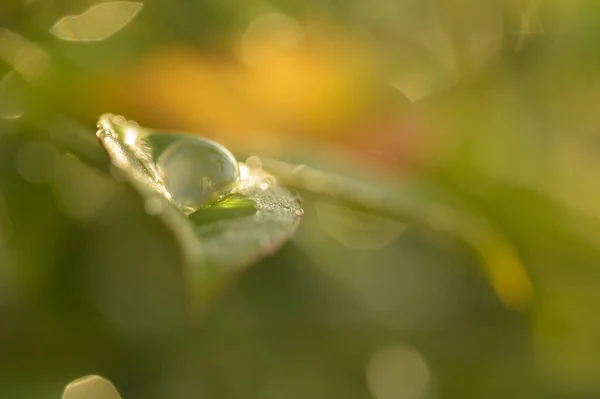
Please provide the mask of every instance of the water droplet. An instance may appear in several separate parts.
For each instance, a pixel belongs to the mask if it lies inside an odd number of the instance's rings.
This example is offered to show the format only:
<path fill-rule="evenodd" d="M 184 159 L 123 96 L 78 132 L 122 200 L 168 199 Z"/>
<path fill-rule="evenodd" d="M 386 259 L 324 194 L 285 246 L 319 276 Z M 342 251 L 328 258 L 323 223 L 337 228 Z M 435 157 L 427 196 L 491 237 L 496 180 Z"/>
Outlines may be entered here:
<path fill-rule="evenodd" d="M 259 184 L 259 188 L 264 191 L 268 189 L 276 183 L 275 177 L 268 175 L 262 178 Z"/>
<path fill-rule="evenodd" d="M 302 216 L 304 214 L 304 210 L 302 208 L 298 208 L 295 212 L 296 215 L 298 216 Z"/>
<path fill-rule="evenodd" d="M 240 168 L 234 156 L 224 147 L 217 143 L 207 139 L 182 134 L 154 131 L 142 128 L 136 123 L 111 114 L 105 114 L 99 118 L 97 135 L 115 165 L 121 169 L 126 170 L 136 180 L 147 185 L 178 206 L 183 213 L 190 214 L 202 207 L 221 200 L 233 192 L 240 178 Z"/>
<path fill-rule="evenodd" d="M 126 118 L 120 115 L 116 115 L 112 118 L 112 122 L 116 124 L 125 125 L 127 122 Z"/>
<path fill-rule="evenodd" d="M 230 194 L 240 176 L 238 164 L 233 155 L 224 147 L 212 141 L 194 137 L 183 137 L 166 148 L 158 158 L 157 167 L 166 189 L 171 195 L 172 201 L 181 206 L 186 206 L 196 209 L 221 199 Z"/>

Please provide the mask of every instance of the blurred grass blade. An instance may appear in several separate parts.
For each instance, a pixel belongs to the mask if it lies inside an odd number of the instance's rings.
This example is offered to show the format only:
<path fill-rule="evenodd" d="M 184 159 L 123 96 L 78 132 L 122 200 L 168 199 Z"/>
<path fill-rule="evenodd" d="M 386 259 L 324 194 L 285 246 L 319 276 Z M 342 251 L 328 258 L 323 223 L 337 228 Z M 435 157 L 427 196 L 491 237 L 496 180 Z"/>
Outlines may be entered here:
<path fill-rule="evenodd" d="M 108 38 L 116 33 L 130 23 L 141 10 L 143 6 L 142 2 L 119 1 L 101 3 L 95 5 L 78 15 L 69 15 L 62 18 L 54 24 L 50 30 L 51 33 L 58 38 L 66 41 L 87 42 L 101 41 Z"/>

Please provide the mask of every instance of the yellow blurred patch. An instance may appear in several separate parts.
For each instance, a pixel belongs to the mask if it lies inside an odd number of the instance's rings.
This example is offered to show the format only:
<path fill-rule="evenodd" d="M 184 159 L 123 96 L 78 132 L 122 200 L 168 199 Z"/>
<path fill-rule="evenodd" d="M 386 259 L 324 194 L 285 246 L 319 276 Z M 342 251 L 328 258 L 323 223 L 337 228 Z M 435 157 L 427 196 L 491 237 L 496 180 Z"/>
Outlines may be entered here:
<path fill-rule="evenodd" d="M 119 71 L 113 76 L 97 76 L 86 88 L 93 98 L 91 107 L 102 105 L 113 112 L 125 113 L 155 126 L 169 126 L 198 132 L 218 139 L 227 145 L 242 145 L 272 137 L 261 132 L 276 132 L 281 140 L 285 140 L 286 135 L 311 132 L 315 134 L 336 130 L 339 126 L 355 119 L 368 97 L 366 81 L 369 77 L 369 72 L 359 46 L 346 39 L 328 37 L 304 32 L 297 41 L 287 39 L 285 47 L 277 33 L 255 37 L 242 54 L 237 48 L 238 60 L 214 58 L 191 47 L 173 46 L 157 50 L 128 70 Z M 248 53 L 256 55 L 248 60 Z M 281 29 L 290 29 L 284 25 Z"/>
<path fill-rule="evenodd" d="M 516 310 L 524 310 L 530 302 L 533 295 L 532 283 L 523 265 L 514 252 L 511 247 L 498 237 L 484 241 L 478 248 L 481 257 L 487 274 L 494 289 L 498 297 L 508 308 Z"/>

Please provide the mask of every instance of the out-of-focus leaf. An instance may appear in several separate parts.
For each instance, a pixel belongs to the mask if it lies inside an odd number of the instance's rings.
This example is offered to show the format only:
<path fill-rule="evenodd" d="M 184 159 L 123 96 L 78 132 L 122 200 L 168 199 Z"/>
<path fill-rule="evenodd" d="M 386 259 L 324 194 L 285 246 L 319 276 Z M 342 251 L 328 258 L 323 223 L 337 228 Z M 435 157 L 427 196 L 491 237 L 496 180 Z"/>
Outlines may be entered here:
<path fill-rule="evenodd" d="M 143 3 L 139 2 L 121 1 L 108 2 L 101 3 L 91 7 L 79 15 L 69 15 L 62 18 L 50 29 L 51 33 L 58 38 L 66 41 L 85 42 L 101 41 L 115 34 L 133 20 L 143 7 Z"/>
<path fill-rule="evenodd" d="M 302 165 L 293 164 L 270 159 L 263 159 L 263 164 L 284 184 L 315 194 L 324 198 L 335 199 L 350 210 L 361 212 L 401 222 L 446 236 L 470 246 L 480 260 L 482 268 L 500 300 L 507 306 L 514 309 L 521 309 L 527 305 L 532 295 L 532 288 L 529 276 L 517 253 L 501 231 L 492 224 L 481 209 L 469 201 L 467 196 L 460 193 L 443 183 L 434 180 L 406 181 L 400 184 L 382 179 L 368 179 L 368 173 L 334 173 Z"/>
<path fill-rule="evenodd" d="M 42 77 L 49 67 L 51 59 L 49 54 L 37 44 L 6 28 L 0 27 L 0 59 L 8 64 L 26 80 L 30 83 L 35 83 Z"/>
<path fill-rule="evenodd" d="M 23 96 L 24 88 L 24 83 L 15 70 L 13 70 L 4 75 L 0 80 L 0 119 L 18 119 L 23 115 L 25 106 Z"/>
<path fill-rule="evenodd" d="M 66 387 L 62 395 L 62 399 L 121 399 L 120 395 L 112 383 L 103 377 L 93 375 L 91 376 L 83 377 L 72 382 Z"/>
<path fill-rule="evenodd" d="M 100 119 L 98 137 L 115 165 L 123 171 L 132 183 L 146 199 L 146 211 L 151 214 L 160 215 L 179 239 L 186 259 L 184 275 L 193 308 L 203 304 L 245 267 L 272 253 L 294 233 L 302 213 L 298 198 L 274 183 L 272 177 L 261 171 L 238 163 L 226 149 L 211 141 L 183 134 L 162 133 L 142 128 L 118 116 L 106 115 Z"/>

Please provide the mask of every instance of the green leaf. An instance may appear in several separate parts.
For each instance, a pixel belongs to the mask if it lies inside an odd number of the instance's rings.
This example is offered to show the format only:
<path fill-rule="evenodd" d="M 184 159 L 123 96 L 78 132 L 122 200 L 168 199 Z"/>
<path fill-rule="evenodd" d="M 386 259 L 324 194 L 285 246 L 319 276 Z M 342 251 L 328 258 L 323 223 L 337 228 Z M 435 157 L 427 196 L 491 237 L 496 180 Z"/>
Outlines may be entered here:
<path fill-rule="evenodd" d="M 117 1 L 96 4 L 84 12 L 78 15 L 69 15 L 62 18 L 50 29 L 50 33 L 62 40 L 80 42 L 90 42 L 103 40 L 115 34 L 131 22 L 143 7 L 143 2 Z"/>
<path fill-rule="evenodd" d="M 302 211 L 298 197 L 276 185 L 273 177 L 261 170 L 238 163 L 228 150 L 213 141 L 185 134 L 162 132 L 141 128 L 136 124 L 121 117 L 108 114 L 100 118 L 97 136 L 113 163 L 145 198 L 146 211 L 162 218 L 179 240 L 185 258 L 184 275 L 193 310 L 200 307 L 221 290 L 244 268 L 275 252 L 296 231 Z"/>
<path fill-rule="evenodd" d="M 310 194 L 315 198 L 331 200 L 346 209 L 359 214 L 379 216 L 384 222 L 397 221 L 457 241 L 469 247 L 479 259 L 481 268 L 501 301 L 509 308 L 522 309 L 528 305 L 532 296 L 532 283 L 523 262 L 516 250 L 501 230 L 490 219 L 484 209 L 468 195 L 455 187 L 441 176 L 415 180 L 407 179 L 401 182 L 391 179 L 379 178 L 356 166 L 351 170 L 350 163 L 346 161 L 346 172 L 330 172 L 334 169 L 331 155 L 325 169 L 311 167 L 306 164 L 291 163 L 262 157 L 262 162 L 276 177 L 281 183 Z"/>

